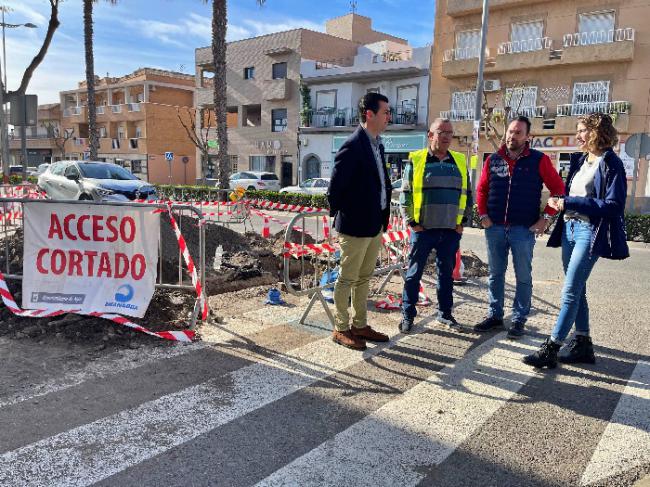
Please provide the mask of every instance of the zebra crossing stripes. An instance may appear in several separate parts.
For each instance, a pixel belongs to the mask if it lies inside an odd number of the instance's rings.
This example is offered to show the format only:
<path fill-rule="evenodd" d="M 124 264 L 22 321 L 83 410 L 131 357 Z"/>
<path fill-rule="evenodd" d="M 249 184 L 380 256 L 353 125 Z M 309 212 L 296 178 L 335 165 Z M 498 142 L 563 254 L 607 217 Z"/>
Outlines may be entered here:
<path fill-rule="evenodd" d="M 50 437 L 6 453 L 0 456 L 0 485 L 23 486 L 69 486 L 86 485 L 96 482 L 177 446 L 236 418 L 310 385 L 320 379 L 338 372 L 375 355 L 396 342 L 370 348 L 363 353 L 338 347 L 327 337 L 287 353 L 268 358 L 264 363 L 252 364 L 225 375 L 142 404 L 136 407 Z"/>
<path fill-rule="evenodd" d="M 650 464 L 650 362 L 639 361 L 636 366 L 621 396 L 617 406 L 581 479 L 581 485 L 585 486 L 599 482 L 643 464 Z"/>
<path fill-rule="evenodd" d="M 458 362 L 446 367 L 352 426 L 258 483 L 258 487 L 270 487 L 292 485 L 317 485 L 338 486 L 351 484 L 373 486 L 416 486 L 423 478 L 422 467 L 441 463 L 466 439 L 477 430 L 535 374 L 534 370 L 521 362 L 521 354 L 536 347 L 538 341 L 527 339 L 518 343 L 516 347 L 504 343 L 502 333 L 479 346 Z"/>

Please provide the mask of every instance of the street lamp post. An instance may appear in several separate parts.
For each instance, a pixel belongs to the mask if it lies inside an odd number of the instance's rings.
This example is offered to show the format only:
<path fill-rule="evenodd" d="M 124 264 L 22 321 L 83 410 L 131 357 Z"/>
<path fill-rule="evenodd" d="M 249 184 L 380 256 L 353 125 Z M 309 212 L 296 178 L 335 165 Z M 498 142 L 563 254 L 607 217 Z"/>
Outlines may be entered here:
<path fill-rule="evenodd" d="M 489 12 L 488 0 L 483 0 L 482 5 L 482 22 L 480 46 L 479 57 L 479 65 L 476 89 L 475 108 L 472 143 L 472 153 L 476 155 L 478 162 L 480 127 L 482 116 L 483 87 L 484 83 L 483 79 L 486 53 L 486 40 L 488 24 Z M 472 169 L 472 186 L 476 189 L 476 169 Z"/>
<path fill-rule="evenodd" d="M 0 142 L 2 146 L 2 160 L 3 180 L 4 184 L 8 183 L 10 155 L 9 150 L 8 123 L 6 119 L 5 103 L 9 100 L 5 100 L 5 92 L 7 88 L 6 46 L 5 39 L 5 28 L 17 28 L 21 27 L 34 28 L 38 27 L 33 23 L 15 24 L 5 23 L 5 13 L 9 9 L 4 6 L 0 6 L 1 16 L 2 21 L 0 25 L 2 28 L 2 49 L 3 53 L 2 66 L 3 73 L 0 73 L 0 78 L 2 81 L 2 85 L 0 88 Z M 24 137 L 26 126 L 20 127 Z"/>

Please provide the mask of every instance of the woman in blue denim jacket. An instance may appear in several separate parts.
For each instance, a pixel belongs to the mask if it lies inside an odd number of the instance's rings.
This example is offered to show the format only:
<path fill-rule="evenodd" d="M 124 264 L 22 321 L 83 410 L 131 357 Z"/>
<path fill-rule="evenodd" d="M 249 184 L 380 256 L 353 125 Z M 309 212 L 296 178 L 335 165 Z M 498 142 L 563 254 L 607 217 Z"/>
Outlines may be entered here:
<path fill-rule="evenodd" d="M 618 142 L 617 132 L 609 115 L 598 113 L 580 117 L 577 126 L 576 141 L 583 152 L 572 154 L 565 195 L 549 198 L 549 205 L 560 211 L 557 223 L 548 241 L 548 247 L 561 247 L 565 278 L 560 312 L 551 335 L 534 354 L 524 357 L 524 362 L 539 368 L 555 368 L 558 360 L 564 363 L 595 363 L 592 341 L 589 335 L 589 314 L 586 293 L 586 282 L 598 258 L 624 259 L 629 256 L 625 230 L 624 214 L 627 191 L 626 173 L 622 162 L 612 149 Z M 563 342 L 575 323 L 575 337 L 558 358 L 558 353 Z"/>

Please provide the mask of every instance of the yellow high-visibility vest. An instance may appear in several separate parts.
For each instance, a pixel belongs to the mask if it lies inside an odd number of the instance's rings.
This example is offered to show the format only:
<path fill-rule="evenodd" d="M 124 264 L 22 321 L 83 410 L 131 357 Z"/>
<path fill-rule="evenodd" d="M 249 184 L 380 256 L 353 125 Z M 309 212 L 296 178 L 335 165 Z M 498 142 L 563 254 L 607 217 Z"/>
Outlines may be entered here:
<path fill-rule="evenodd" d="M 411 160 L 413 165 L 413 183 L 412 187 L 414 211 L 414 218 L 417 223 L 420 223 L 420 216 L 423 199 L 423 183 L 425 166 L 428 153 L 427 148 L 409 153 L 409 160 Z M 456 224 L 461 224 L 465 211 L 467 200 L 467 191 L 468 185 L 466 156 L 462 153 L 449 150 L 452 157 L 460 172 L 462 180 L 462 185 L 458 211 L 456 219 Z"/>

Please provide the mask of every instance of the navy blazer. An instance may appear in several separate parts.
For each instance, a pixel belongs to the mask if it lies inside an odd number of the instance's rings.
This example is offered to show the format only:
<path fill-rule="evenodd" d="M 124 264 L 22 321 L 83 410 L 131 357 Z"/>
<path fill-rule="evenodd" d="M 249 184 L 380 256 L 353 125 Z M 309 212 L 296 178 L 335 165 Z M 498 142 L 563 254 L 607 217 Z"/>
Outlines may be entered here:
<path fill-rule="evenodd" d="M 330 215 L 334 217 L 334 227 L 339 233 L 356 237 L 375 237 L 381 230 L 386 231 L 390 214 L 391 186 L 389 177 L 386 169 L 383 145 L 379 145 L 384 175 L 387 206 L 385 210 L 381 210 L 381 182 L 370 140 L 363 127 L 359 126 L 343 144 L 336 154 L 327 197 L 330 205 Z"/>
<path fill-rule="evenodd" d="M 594 177 L 594 190 L 592 195 L 586 197 L 568 196 L 572 180 L 586 160 L 587 154 L 583 153 L 575 153 L 571 155 L 569 172 L 565 191 L 564 210 L 570 210 L 588 216 L 594 231 L 591 244 L 590 254 L 609 259 L 626 259 L 629 255 L 625 227 L 624 215 L 627 193 L 627 182 L 625 170 L 622 162 L 610 147 L 605 151 L 604 156 Z M 550 237 L 547 246 L 560 248 L 564 226 L 564 212 L 562 212 Z"/>

